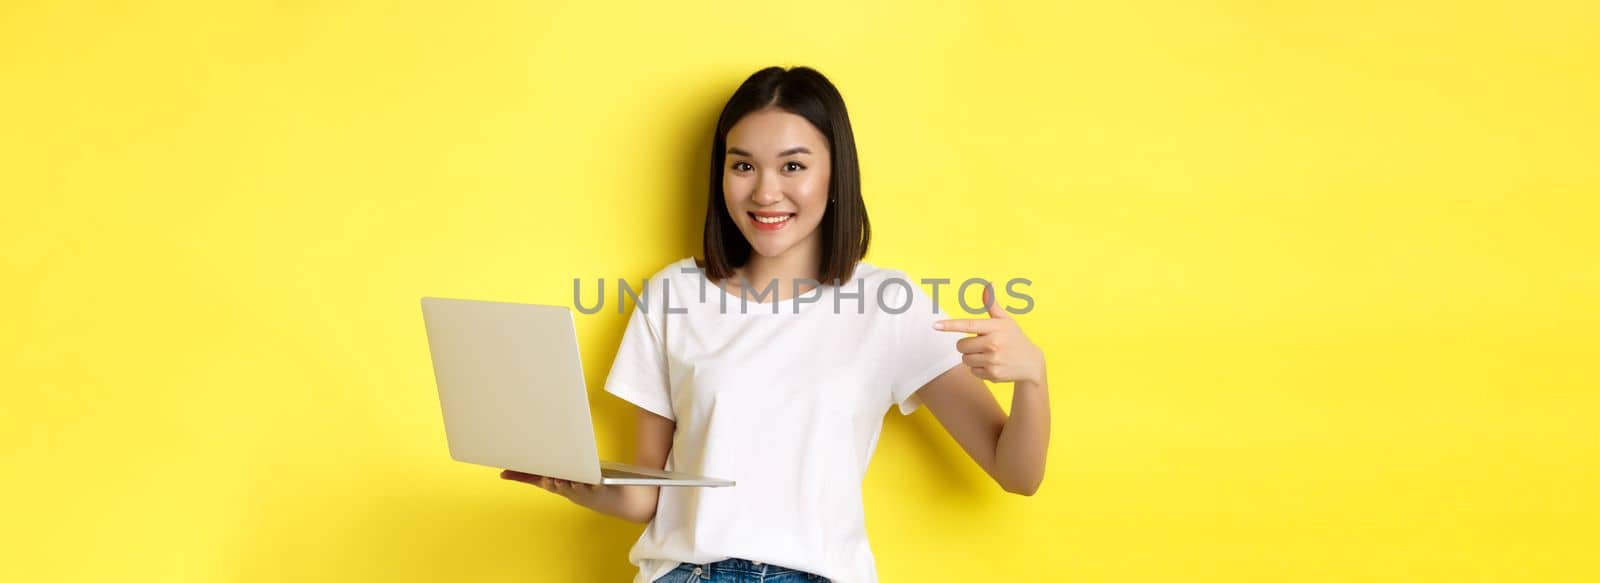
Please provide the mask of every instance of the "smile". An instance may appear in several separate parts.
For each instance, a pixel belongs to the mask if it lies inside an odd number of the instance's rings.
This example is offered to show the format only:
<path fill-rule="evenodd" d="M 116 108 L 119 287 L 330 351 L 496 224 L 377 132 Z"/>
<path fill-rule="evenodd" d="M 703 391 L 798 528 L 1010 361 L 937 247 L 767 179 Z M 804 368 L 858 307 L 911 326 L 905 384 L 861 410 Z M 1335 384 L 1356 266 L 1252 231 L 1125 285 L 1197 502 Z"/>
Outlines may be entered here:
<path fill-rule="evenodd" d="M 790 213 L 753 213 L 747 213 L 751 218 L 755 227 L 759 230 L 764 231 L 775 231 L 781 229 L 789 223 L 796 214 Z"/>

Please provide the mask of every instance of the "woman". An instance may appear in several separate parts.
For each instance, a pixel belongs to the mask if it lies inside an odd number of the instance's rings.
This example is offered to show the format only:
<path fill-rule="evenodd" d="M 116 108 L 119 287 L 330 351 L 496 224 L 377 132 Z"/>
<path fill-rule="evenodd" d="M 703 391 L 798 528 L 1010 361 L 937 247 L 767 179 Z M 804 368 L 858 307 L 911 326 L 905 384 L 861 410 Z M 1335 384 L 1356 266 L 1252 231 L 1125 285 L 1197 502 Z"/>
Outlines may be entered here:
<path fill-rule="evenodd" d="M 989 318 L 940 320 L 936 304 L 903 273 L 862 262 L 871 234 L 861 191 L 853 135 L 841 94 L 815 69 L 771 67 L 749 76 L 727 103 L 715 129 L 703 258 L 685 257 L 652 275 L 629 321 L 604 389 L 638 406 L 636 464 L 733 479 L 737 486 L 722 488 L 587 485 L 506 470 L 501 477 L 535 484 L 602 513 L 649 524 L 628 555 L 640 569 L 634 583 L 735 581 L 743 574 L 769 582 L 808 581 L 876 582 L 876 567 L 866 538 L 860 486 L 889 406 L 909 415 L 923 402 L 965 451 L 1007 491 L 1031 496 L 1042 480 L 1050 424 L 1044 356 L 985 289 Z M 980 379 L 1015 383 L 1012 412 L 1008 417 Z"/>

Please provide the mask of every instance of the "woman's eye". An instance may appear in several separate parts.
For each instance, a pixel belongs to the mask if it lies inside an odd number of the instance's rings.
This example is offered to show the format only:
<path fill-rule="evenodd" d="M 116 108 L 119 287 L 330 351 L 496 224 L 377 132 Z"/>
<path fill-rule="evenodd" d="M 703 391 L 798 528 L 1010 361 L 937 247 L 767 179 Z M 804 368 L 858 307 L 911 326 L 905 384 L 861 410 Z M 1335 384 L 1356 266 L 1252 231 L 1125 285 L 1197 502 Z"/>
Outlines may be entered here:
<path fill-rule="evenodd" d="M 789 171 L 794 171 L 803 170 L 804 166 L 796 162 L 790 162 L 785 165 L 785 169 Z"/>
<path fill-rule="evenodd" d="M 738 171 L 747 171 L 750 167 L 749 163 L 743 162 L 736 162 L 733 166 L 734 169 Z"/>

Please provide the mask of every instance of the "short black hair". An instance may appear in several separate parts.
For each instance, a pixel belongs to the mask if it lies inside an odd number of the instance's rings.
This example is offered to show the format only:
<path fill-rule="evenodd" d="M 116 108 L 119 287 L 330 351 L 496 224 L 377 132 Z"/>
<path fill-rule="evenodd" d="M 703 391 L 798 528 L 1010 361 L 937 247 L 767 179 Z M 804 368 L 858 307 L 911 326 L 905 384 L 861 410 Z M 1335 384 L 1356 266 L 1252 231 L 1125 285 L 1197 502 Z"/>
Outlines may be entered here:
<path fill-rule="evenodd" d="M 708 278 L 718 281 L 731 277 L 735 267 L 744 266 L 753 250 L 739 230 L 726 206 L 722 187 L 728 132 L 745 115 L 772 106 L 804 118 L 827 138 L 830 154 L 829 202 L 819 227 L 822 237 L 818 271 L 818 283 L 835 285 L 850 278 L 857 264 L 866 254 L 870 239 L 870 226 L 860 187 L 860 174 L 854 137 L 842 96 L 833 84 L 817 70 L 802 66 L 786 69 L 774 66 L 763 69 L 749 76 L 730 98 L 719 116 L 712 143 L 709 194 L 704 231 L 704 260 L 700 262 Z"/>

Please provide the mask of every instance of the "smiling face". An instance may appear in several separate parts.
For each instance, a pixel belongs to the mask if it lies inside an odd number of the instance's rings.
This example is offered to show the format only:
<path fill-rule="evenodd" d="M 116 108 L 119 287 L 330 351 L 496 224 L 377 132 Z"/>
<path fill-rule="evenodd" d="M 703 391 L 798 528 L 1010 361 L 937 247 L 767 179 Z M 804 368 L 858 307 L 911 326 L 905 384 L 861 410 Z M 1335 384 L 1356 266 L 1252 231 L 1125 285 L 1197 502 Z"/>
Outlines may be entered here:
<path fill-rule="evenodd" d="M 729 129 L 726 139 L 727 148 L 722 176 L 723 196 L 730 215 L 757 255 L 778 257 L 794 249 L 819 249 L 818 228 L 828 206 L 831 159 L 826 137 L 803 117 L 777 108 L 766 108 L 745 116 Z"/>

